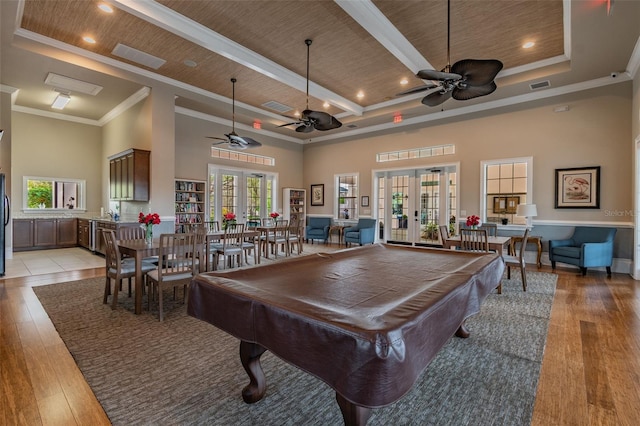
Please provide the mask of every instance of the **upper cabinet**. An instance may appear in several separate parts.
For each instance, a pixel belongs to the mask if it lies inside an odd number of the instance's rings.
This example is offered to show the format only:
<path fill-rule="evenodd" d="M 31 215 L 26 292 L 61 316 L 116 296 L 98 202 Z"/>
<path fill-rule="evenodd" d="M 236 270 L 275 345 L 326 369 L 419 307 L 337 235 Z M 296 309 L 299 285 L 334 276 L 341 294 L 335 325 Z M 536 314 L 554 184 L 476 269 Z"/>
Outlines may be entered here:
<path fill-rule="evenodd" d="M 149 201 L 150 175 L 150 151 L 134 149 L 130 149 L 110 157 L 110 199 L 115 200 L 138 201 Z"/>

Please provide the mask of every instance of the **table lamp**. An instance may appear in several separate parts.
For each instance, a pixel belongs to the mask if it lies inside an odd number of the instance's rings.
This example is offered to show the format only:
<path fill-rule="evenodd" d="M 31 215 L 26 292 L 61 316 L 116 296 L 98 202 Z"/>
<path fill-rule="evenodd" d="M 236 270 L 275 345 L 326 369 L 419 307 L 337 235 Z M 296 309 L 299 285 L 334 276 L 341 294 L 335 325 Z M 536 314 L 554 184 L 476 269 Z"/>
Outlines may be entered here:
<path fill-rule="evenodd" d="M 528 229 L 531 229 L 531 218 L 537 216 L 537 208 L 535 204 L 518 204 L 516 211 L 516 216 L 526 217 L 526 225 Z"/>

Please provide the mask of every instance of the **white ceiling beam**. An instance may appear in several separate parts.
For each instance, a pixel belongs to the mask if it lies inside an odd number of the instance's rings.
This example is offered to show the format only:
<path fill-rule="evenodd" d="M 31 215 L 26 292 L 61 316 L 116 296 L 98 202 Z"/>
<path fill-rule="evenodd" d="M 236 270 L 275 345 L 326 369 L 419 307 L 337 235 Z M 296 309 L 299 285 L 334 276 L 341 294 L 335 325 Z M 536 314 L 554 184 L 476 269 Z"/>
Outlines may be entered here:
<path fill-rule="evenodd" d="M 154 1 L 118 0 L 108 0 L 115 6 L 135 16 L 194 43 L 202 47 L 282 83 L 306 93 L 306 77 L 301 76 L 206 27 Z M 309 81 L 309 92 L 311 96 L 322 99 L 339 108 L 358 116 L 362 116 L 363 108 L 359 105 L 317 84 Z"/>
<path fill-rule="evenodd" d="M 371 0 L 333 0 L 339 6 L 368 32 L 384 47 L 414 74 L 423 69 L 435 69 L 409 41 L 404 36 L 374 4 Z"/>

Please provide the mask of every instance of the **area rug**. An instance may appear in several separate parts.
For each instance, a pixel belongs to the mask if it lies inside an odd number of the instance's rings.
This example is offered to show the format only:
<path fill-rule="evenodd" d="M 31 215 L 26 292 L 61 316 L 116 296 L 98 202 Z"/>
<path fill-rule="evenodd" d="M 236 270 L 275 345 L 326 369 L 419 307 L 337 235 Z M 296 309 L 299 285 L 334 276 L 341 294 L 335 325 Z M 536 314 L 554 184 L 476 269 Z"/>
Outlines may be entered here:
<path fill-rule="evenodd" d="M 104 280 L 98 278 L 33 288 L 92 389 L 114 425 L 341 425 L 343 421 L 333 391 L 321 381 L 282 361 L 267 351 L 261 359 L 268 383 L 266 398 L 255 404 L 247 405 L 242 401 L 241 391 L 249 380 L 239 361 L 238 340 L 208 324 L 188 316 L 184 305 L 169 299 L 164 323 L 160 323 L 155 308 L 140 315 L 132 315 L 132 299 L 121 293 L 118 309 L 114 311 L 102 303 Z M 368 425 L 530 425 L 557 277 L 552 273 L 528 272 L 528 289 L 523 293 L 519 274 L 512 275 L 512 280 L 503 279 L 503 295 L 492 294 L 484 302 L 481 313 L 466 321 L 471 334 L 468 339 L 452 338 L 428 367 L 408 394 L 391 405 L 374 410 Z"/>

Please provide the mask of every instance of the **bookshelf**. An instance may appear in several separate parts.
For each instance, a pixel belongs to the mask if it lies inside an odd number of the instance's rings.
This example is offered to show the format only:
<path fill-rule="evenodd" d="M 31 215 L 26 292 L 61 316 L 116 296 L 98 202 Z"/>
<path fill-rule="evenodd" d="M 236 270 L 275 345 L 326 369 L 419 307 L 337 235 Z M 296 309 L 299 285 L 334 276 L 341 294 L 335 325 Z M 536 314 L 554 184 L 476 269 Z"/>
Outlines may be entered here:
<path fill-rule="evenodd" d="M 175 232 L 185 232 L 190 224 L 200 224 L 205 222 L 206 201 L 206 182 L 202 181 L 181 179 L 175 179 Z"/>
<path fill-rule="evenodd" d="M 294 221 L 299 221 L 305 224 L 306 222 L 306 189 L 287 188 L 283 188 L 283 218 L 289 220 L 289 224 Z"/>

